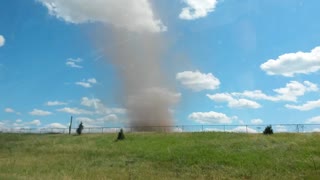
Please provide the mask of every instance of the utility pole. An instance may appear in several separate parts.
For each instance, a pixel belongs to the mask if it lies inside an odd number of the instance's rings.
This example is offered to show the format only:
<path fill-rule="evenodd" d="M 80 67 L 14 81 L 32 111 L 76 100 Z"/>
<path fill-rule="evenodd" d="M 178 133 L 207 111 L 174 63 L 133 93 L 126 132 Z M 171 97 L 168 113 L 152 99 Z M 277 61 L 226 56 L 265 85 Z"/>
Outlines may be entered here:
<path fill-rule="evenodd" d="M 74 117 L 71 116 L 69 128 L 69 136 L 71 133 L 72 122 L 72 118 Z"/>

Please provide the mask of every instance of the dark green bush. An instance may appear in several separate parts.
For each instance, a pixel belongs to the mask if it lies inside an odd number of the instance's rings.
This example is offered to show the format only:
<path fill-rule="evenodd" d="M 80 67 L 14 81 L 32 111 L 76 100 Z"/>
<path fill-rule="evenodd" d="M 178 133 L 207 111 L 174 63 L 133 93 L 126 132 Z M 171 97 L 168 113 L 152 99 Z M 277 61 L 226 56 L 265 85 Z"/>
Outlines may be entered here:
<path fill-rule="evenodd" d="M 79 125 L 79 126 L 76 131 L 78 135 L 81 135 L 82 131 L 84 127 L 82 123 L 82 121 Z"/>
<path fill-rule="evenodd" d="M 123 131 L 123 129 L 120 129 L 120 132 L 118 134 L 117 140 L 124 140 L 125 138 Z"/>
<path fill-rule="evenodd" d="M 264 129 L 263 134 L 268 135 L 269 135 L 273 134 L 273 130 L 271 125 L 268 126 Z"/>

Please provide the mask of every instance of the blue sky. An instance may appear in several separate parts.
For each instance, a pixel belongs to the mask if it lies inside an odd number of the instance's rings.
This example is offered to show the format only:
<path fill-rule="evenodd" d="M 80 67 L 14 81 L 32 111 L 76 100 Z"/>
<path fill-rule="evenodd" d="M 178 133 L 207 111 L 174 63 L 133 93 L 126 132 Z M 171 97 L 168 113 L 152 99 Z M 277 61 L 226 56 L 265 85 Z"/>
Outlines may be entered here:
<path fill-rule="evenodd" d="M 84 0 L 80 1 L 46 0 L 12 0 L 0 1 L 0 128 L 17 128 L 66 127 L 72 114 L 77 122 L 83 121 L 86 126 L 125 126 L 129 120 L 126 107 L 121 101 L 120 78 L 111 56 L 101 53 L 101 49 L 116 45 L 111 43 L 114 28 L 131 33 L 151 33 L 160 34 L 166 41 L 161 63 L 172 88 L 178 99 L 169 109 L 173 114 L 174 123 L 178 125 L 217 124 L 265 124 L 320 123 L 320 95 L 319 91 L 320 81 L 320 24 L 318 23 L 320 2 L 316 0 L 279 0 L 206 0 L 202 1 L 186 0 L 164 0 L 160 2 L 144 0 L 130 1 L 112 1 Z"/>

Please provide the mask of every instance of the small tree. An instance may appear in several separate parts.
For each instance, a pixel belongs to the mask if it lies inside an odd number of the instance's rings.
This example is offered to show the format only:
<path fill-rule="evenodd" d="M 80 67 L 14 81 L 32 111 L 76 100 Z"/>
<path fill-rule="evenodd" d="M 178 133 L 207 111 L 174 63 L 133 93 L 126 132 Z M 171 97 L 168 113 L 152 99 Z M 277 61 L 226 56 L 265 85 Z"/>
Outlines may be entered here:
<path fill-rule="evenodd" d="M 273 130 L 271 125 L 268 126 L 264 129 L 263 134 L 268 135 L 269 135 L 273 134 Z"/>
<path fill-rule="evenodd" d="M 123 129 L 121 128 L 119 133 L 118 134 L 117 140 L 124 140 L 125 138 L 123 131 Z"/>
<path fill-rule="evenodd" d="M 81 135 L 82 131 L 84 127 L 82 123 L 82 121 L 79 125 L 79 126 L 76 131 L 77 131 L 77 134 L 80 135 Z"/>

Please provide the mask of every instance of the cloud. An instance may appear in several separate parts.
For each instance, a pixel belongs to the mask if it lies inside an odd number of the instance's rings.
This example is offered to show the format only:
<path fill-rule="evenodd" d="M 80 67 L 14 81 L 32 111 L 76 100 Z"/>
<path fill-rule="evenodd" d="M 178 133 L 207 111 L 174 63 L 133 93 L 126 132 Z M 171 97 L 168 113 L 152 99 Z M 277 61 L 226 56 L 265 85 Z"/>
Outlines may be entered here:
<path fill-rule="evenodd" d="M 245 91 L 242 93 L 236 93 L 238 92 L 230 93 L 234 96 L 240 96 L 249 98 L 253 99 L 262 100 L 276 101 L 280 100 L 275 97 L 271 96 L 269 96 L 265 94 L 260 90 L 255 90 L 253 91 Z"/>
<path fill-rule="evenodd" d="M 267 100 L 272 101 L 297 101 L 297 98 L 304 95 L 307 92 L 315 92 L 319 90 L 316 84 L 313 83 L 308 81 L 305 81 L 302 83 L 295 81 L 289 81 L 291 82 L 287 83 L 285 87 L 272 90 L 277 93 L 276 94 L 272 96 L 271 96 L 264 94 L 261 90 L 247 91 L 242 92 L 244 93 L 239 93 L 237 92 L 231 93 L 231 95 L 241 97 L 245 97 L 255 99 Z"/>
<path fill-rule="evenodd" d="M 237 99 L 239 100 L 235 100 L 228 103 L 228 106 L 232 108 L 251 108 L 256 109 L 261 107 L 261 105 L 254 101 L 249 100 L 245 99 Z"/>
<path fill-rule="evenodd" d="M 93 114 L 95 113 L 87 110 L 86 110 L 78 108 L 75 108 L 66 107 L 56 110 L 59 112 L 63 112 L 76 115 L 88 115 Z"/>
<path fill-rule="evenodd" d="M 211 12 L 213 12 L 218 2 L 218 0 L 184 0 L 182 1 L 188 5 L 188 6 L 183 8 L 179 16 L 180 19 L 191 20 L 192 20 L 205 17 Z"/>
<path fill-rule="evenodd" d="M 11 108 L 6 108 L 3 110 L 7 113 L 14 113 L 16 111 Z"/>
<path fill-rule="evenodd" d="M 30 124 L 32 126 L 39 126 L 41 125 L 41 121 L 36 119 L 30 122 L 26 122 L 22 123 L 24 122 L 20 119 L 17 119 L 12 125 L 17 128 L 30 128 Z"/>
<path fill-rule="evenodd" d="M 107 122 L 114 122 L 118 121 L 118 119 L 117 115 L 114 114 L 110 114 L 101 118 L 98 118 L 98 121 Z"/>
<path fill-rule="evenodd" d="M 251 122 L 253 124 L 258 125 L 263 123 L 263 120 L 259 119 L 252 119 Z"/>
<path fill-rule="evenodd" d="M 85 117 L 78 117 L 75 119 L 79 122 L 83 122 L 85 124 L 93 123 L 97 121 L 96 120 L 91 118 Z"/>
<path fill-rule="evenodd" d="M 37 109 L 32 109 L 34 110 L 28 113 L 35 116 L 47 116 L 53 114 L 51 112 Z"/>
<path fill-rule="evenodd" d="M 0 47 L 4 46 L 5 44 L 5 39 L 3 35 L 0 35 Z"/>
<path fill-rule="evenodd" d="M 68 58 L 66 62 L 66 65 L 73 68 L 84 68 L 77 63 L 79 63 L 83 61 L 81 58 L 74 59 L 72 58 Z"/>
<path fill-rule="evenodd" d="M 118 114 L 122 114 L 126 113 L 126 110 L 122 108 L 109 108 L 104 105 L 101 101 L 100 99 L 94 98 L 83 97 L 81 100 L 81 105 L 89 107 L 94 108 L 96 114 L 100 114 L 105 115 L 113 113 Z"/>
<path fill-rule="evenodd" d="M 301 51 L 294 53 L 283 54 L 276 59 L 271 59 L 261 65 L 260 67 L 263 71 L 267 72 L 268 75 L 280 75 L 289 77 L 293 77 L 296 74 L 307 74 L 318 71 L 320 70 L 320 45 L 309 52 L 301 52 Z"/>
<path fill-rule="evenodd" d="M 238 126 L 240 127 L 237 127 L 231 130 L 230 132 L 245 133 L 256 133 L 258 132 L 254 129 L 248 127 L 242 126 Z"/>
<path fill-rule="evenodd" d="M 101 100 L 99 99 L 93 98 L 91 99 L 87 97 L 82 97 L 81 101 L 81 105 L 85 106 L 90 107 L 98 108 L 98 103 L 100 106 Z"/>
<path fill-rule="evenodd" d="M 65 105 L 68 103 L 57 101 L 49 101 L 45 104 L 48 106 L 56 106 Z"/>
<path fill-rule="evenodd" d="M 320 132 L 320 128 L 315 128 L 311 131 L 314 132 Z"/>
<path fill-rule="evenodd" d="M 69 61 L 79 63 L 83 61 L 83 59 L 79 58 L 68 58 L 67 61 Z"/>
<path fill-rule="evenodd" d="M 312 83 L 308 81 L 304 81 L 303 84 L 296 81 L 290 81 L 290 83 L 287 83 L 286 86 L 287 87 L 276 89 L 273 90 L 279 94 L 277 97 L 279 100 L 292 101 L 296 101 L 298 96 L 302 96 L 306 93 L 304 92 L 312 92 L 318 91 L 318 89 L 317 85 Z"/>
<path fill-rule="evenodd" d="M 296 109 L 302 111 L 308 111 L 316 108 L 320 108 L 320 98 L 319 100 L 313 101 L 308 101 L 304 104 L 300 105 L 294 105 L 286 104 L 285 107 L 289 109 Z"/>
<path fill-rule="evenodd" d="M 28 124 L 39 126 L 41 125 L 41 121 L 39 120 L 34 120 L 32 121 Z"/>
<path fill-rule="evenodd" d="M 274 129 L 275 129 L 275 132 L 288 132 L 288 130 L 286 126 L 280 125 L 276 125 Z"/>
<path fill-rule="evenodd" d="M 0 122 L 0 130 L 3 129 L 9 128 L 7 127 L 7 124 L 3 122 Z M 0 132 L 1 132 L 1 131 Z"/>
<path fill-rule="evenodd" d="M 234 119 L 238 119 L 235 117 L 229 117 L 226 115 L 222 113 L 211 111 L 209 112 L 195 112 L 189 115 L 188 118 L 202 124 L 218 124 L 216 123 L 223 124 L 228 124 L 232 123 L 233 118 Z"/>
<path fill-rule="evenodd" d="M 97 82 L 98 81 L 94 78 L 91 78 L 87 80 L 88 82 L 92 84 L 96 84 Z"/>
<path fill-rule="evenodd" d="M 261 105 L 254 101 L 253 101 L 246 99 L 235 99 L 230 95 L 232 94 L 224 93 L 219 93 L 217 94 L 212 94 L 214 95 L 207 94 L 207 98 L 208 97 L 212 100 L 213 100 L 217 102 L 228 102 L 228 106 L 231 108 L 251 108 L 256 109 L 261 107 Z"/>
<path fill-rule="evenodd" d="M 80 23 L 95 22 L 100 22 L 112 25 L 118 28 L 122 28 L 130 31 L 139 32 L 159 32 L 166 31 L 167 27 L 158 19 L 156 19 L 149 0 L 82 0 L 39 0 L 48 10 L 50 15 L 54 16 L 67 22 L 76 24 Z"/>
<path fill-rule="evenodd" d="M 320 124 L 320 116 L 316 116 L 316 117 L 311 118 L 306 121 L 306 123 L 311 124 Z"/>
<path fill-rule="evenodd" d="M 79 81 L 81 82 L 77 82 L 74 84 L 87 88 L 91 88 L 93 84 L 96 84 L 97 82 L 98 81 L 94 78 L 88 78 L 90 79 Z"/>
<path fill-rule="evenodd" d="M 230 94 L 226 93 L 219 93 L 215 94 L 212 95 L 208 94 L 207 93 L 207 97 L 208 97 L 212 100 L 216 101 L 217 102 L 229 102 L 234 100 L 234 99 Z"/>
<path fill-rule="evenodd" d="M 115 114 L 110 114 L 99 118 L 94 118 L 82 117 L 78 117 L 75 119 L 79 122 L 83 122 L 87 127 L 100 127 L 104 125 L 105 123 L 110 122 L 115 122 L 119 121 L 119 119 L 117 115 Z"/>
<path fill-rule="evenodd" d="M 92 86 L 90 83 L 86 82 L 77 82 L 74 84 L 79 85 L 86 88 L 91 88 Z"/>
<path fill-rule="evenodd" d="M 68 128 L 66 126 L 59 123 L 52 123 L 50 124 L 49 124 L 45 127 L 48 128 Z"/>
<path fill-rule="evenodd" d="M 194 71 L 185 71 L 176 74 L 176 79 L 182 83 L 185 86 L 195 91 L 208 90 L 213 90 L 219 88 L 220 83 L 219 79 L 212 75 L 211 73 L 205 74 L 198 71 L 192 72 Z"/>

